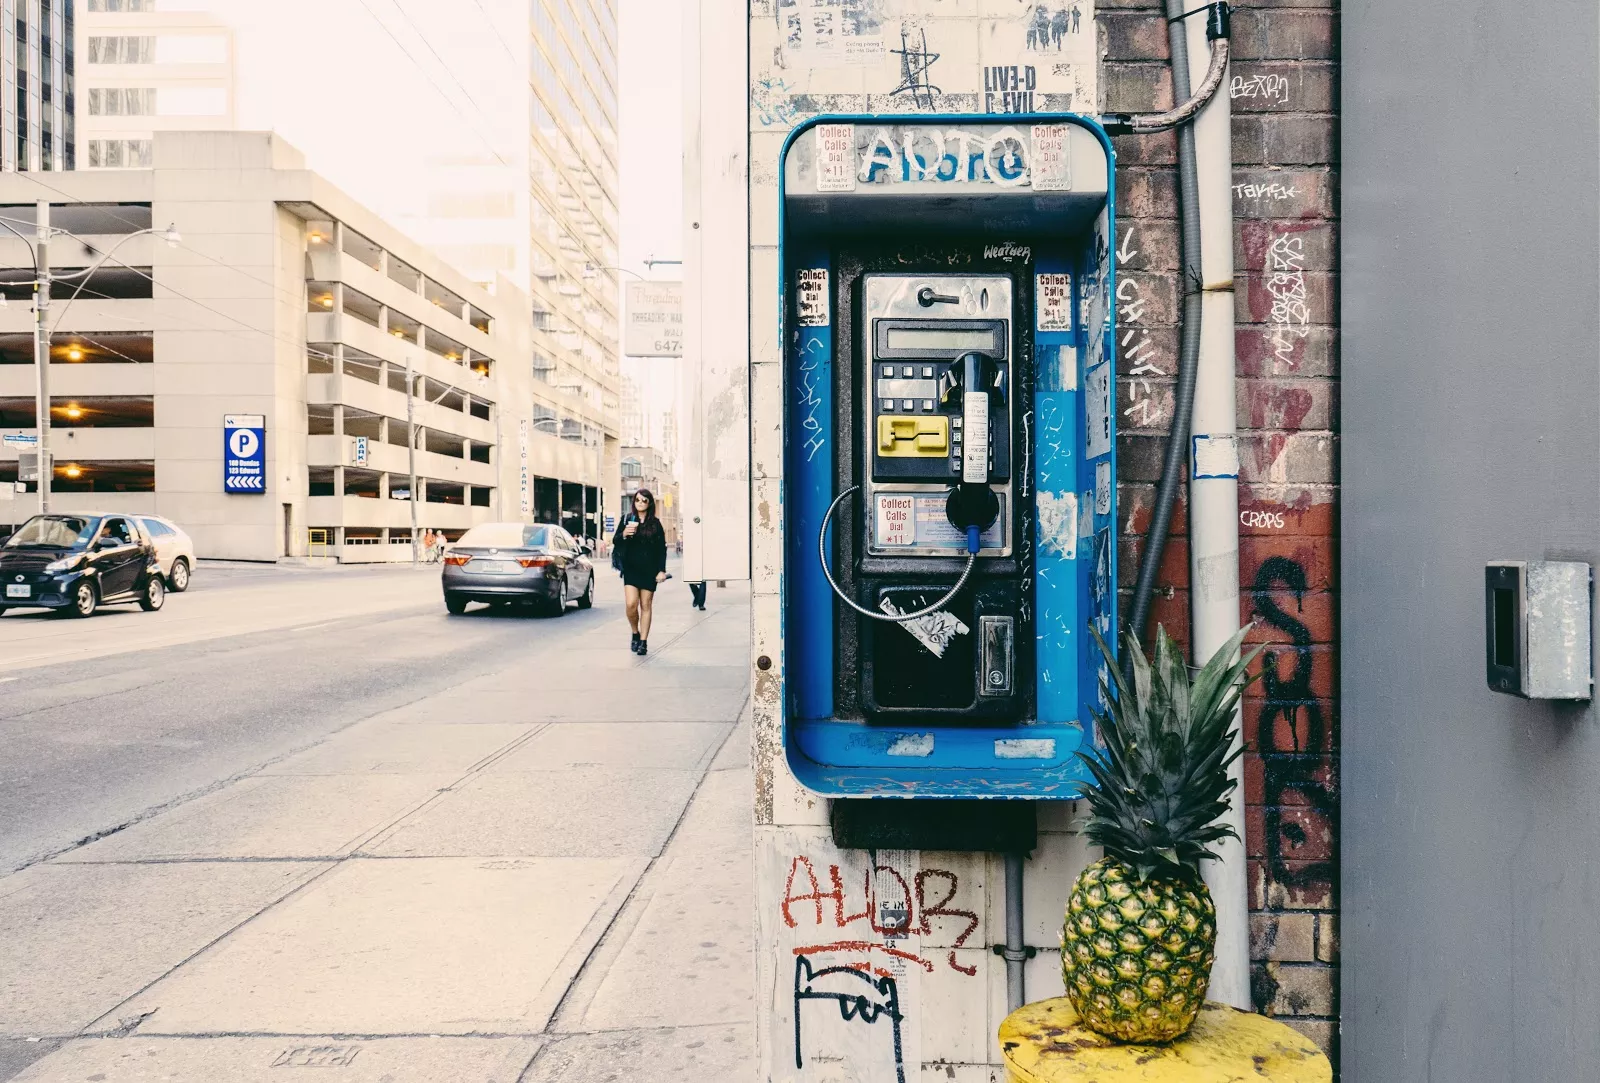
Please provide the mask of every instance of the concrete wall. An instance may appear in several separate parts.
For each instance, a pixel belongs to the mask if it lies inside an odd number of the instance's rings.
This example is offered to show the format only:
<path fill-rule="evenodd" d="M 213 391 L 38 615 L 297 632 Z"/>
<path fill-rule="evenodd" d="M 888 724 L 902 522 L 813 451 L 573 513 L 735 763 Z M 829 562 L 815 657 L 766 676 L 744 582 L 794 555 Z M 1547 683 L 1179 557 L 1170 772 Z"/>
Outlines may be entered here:
<path fill-rule="evenodd" d="M 1353 1083 L 1592 1079 L 1600 1057 L 1600 955 L 1594 871 L 1600 863 L 1600 750 L 1591 707 L 1516 700 L 1485 689 L 1482 566 L 1495 558 L 1600 561 L 1600 323 L 1597 319 L 1600 45 L 1593 3 L 1559 0 L 1515 13 L 1486 2 L 1399 4 L 1358 0 L 1343 15 L 1344 338 L 1343 645 L 1343 1076 Z"/>

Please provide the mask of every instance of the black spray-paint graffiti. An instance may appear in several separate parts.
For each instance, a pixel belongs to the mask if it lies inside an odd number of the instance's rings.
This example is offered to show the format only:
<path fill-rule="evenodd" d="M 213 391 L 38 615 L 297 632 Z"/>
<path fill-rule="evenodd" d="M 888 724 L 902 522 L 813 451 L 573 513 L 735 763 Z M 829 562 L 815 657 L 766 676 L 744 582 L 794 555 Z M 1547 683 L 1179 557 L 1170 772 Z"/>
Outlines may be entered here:
<path fill-rule="evenodd" d="M 889 51 L 901 57 L 902 78 L 900 84 L 891 92 L 891 96 L 910 93 L 917 107 L 932 110 L 935 106 L 935 99 L 943 92 L 929 81 L 929 71 L 940 54 L 928 51 L 925 30 L 918 30 L 918 42 L 914 44 L 909 39 L 908 30 L 901 28 L 902 48 Z"/>
<path fill-rule="evenodd" d="M 1042 3 L 1035 4 L 1029 18 L 1026 41 L 1027 49 L 1035 51 L 1061 51 L 1064 39 L 1070 34 L 1080 33 L 1082 26 L 1082 10 L 1080 0 L 1073 0 L 1072 4 L 1058 3 L 1053 5 Z"/>
<path fill-rule="evenodd" d="M 897 1083 L 905 1083 L 901 1024 L 903 1020 L 895 977 L 886 974 L 877 977 L 854 966 L 844 965 L 814 969 L 809 958 L 803 955 L 797 957 L 794 980 L 794 1043 L 796 1069 L 804 1068 L 802 1028 L 802 1004 L 810 1000 L 834 1001 L 844 1022 L 859 1021 L 873 1026 L 882 1018 L 889 1019 Z M 862 982 L 867 987 L 866 993 L 861 991 Z"/>
<path fill-rule="evenodd" d="M 1287 557 L 1274 556 L 1263 561 L 1254 580 L 1255 610 L 1268 625 L 1290 636 L 1295 661 L 1287 679 L 1279 673 L 1279 651 L 1264 651 L 1263 678 L 1264 702 L 1259 719 L 1258 740 L 1265 770 L 1265 846 L 1272 882 L 1297 888 L 1331 886 L 1335 864 L 1328 860 L 1291 865 L 1286 849 L 1303 845 L 1307 840 L 1304 828 L 1298 821 L 1284 819 L 1283 804 L 1286 795 L 1303 800 L 1332 832 L 1336 830 L 1337 802 L 1335 786 L 1317 776 L 1327 761 L 1322 749 L 1327 734 L 1325 716 L 1312 687 L 1312 639 L 1306 625 L 1280 608 L 1267 594 L 1280 584 L 1290 590 L 1300 602 L 1308 589 L 1305 568 Z M 1290 747 L 1281 747 L 1274 725 L 1280 718 L 1287 723 Z"/>

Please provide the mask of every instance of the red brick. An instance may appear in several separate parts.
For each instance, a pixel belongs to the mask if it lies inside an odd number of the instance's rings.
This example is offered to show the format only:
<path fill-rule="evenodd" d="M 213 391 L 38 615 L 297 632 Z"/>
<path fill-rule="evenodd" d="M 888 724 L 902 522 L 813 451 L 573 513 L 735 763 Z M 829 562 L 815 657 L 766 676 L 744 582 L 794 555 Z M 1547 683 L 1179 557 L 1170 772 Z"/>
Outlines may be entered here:
<path fill-rule="evenodd" d="M 1157 482 L 1161 476 L 1167 439 L 1162 435 L 1121 432 L 1118 437 L 1118 479 L 1123 482 Z"/>
<path fill-rule="evenodd" d="M 1232 128 L 1232 148 L 1234 164 L 1239 165 L 1287 166 L 1292 165 L 1325 165 L 1338 161 L 1337 138 L 1334 119 L 1327 116 L 1310 116 L 1296 113 L 1287 115 L 1249 114 L 1234 116 Z"/>
<path fill-rule="evenodd" d="M 1183 537 L 1169 537 L 1164 548 L 1156 580 L 1157 587 L 1169 586 L 1186 589 L 1189 584 L 1189 559 L 1187 539 Z M 1139 558 L 1144 549 L 1146 540 L 1143 536 L 1135 537 L 1124 536 L 1120 539 L 1119 552 L 1119 585 L 1131 587 L 1137 582 Z"/>
<path fill-rule="evenodd" d="M 1269 799 L 1262 804 L 1283 808 L 1314 807 L 1323 796 L 1336 794 L 1338 790 L 1336 764 L 1332 756 L 1324 755 L 1321 760 L 1273 755 L 1260 756 L 1256 753 L 1246 753 L 1258 757 L 1262 766 L 1262 783 L 1265 797 Z"/>
<path fill-rule="evenodd" d="M 1236 326 L 1235 339 L 1236 372 L 1242 377 L 1292 375 L 1334 377 L 1338 374 L 1338 332 L 1332 327 L 1310 325 L 1305 336 L 1278 334 L 1274 328 L 1257 325 Z"/>
<path fill-rule="evenodd" d="M 1230 94 L 1232 111 L 1235 115 L 1266 112 L 1329 112 L 1336 108 L 1337 93 L 1335 65 L 1331 62 L 1281 61 L 1241 61 L 1231 64 Z"/>
<path fill-rule="evenodd" d="M 1119 113 L 1143 113 L 1163 111 L 1173 107 L 1170 68 L 1166 62 L 1147 62 L 1121 63 L 1108 61 L 1101 64 L 1101 85 L 1107 111 Z"/>
<path fill-rule="evenodd" d="M 1262 696 L 1250 694 L 1260 686 L 1259 680 L 1247 690 L 1242 712 L 1241 732 L 1247 750 L 1262 752 L 1268 756 L 1284 752 L 1331 754 L 1336 739 L 1337 711 L 1330 697 L 1316 699 L 1312 702 L 1277 706 L 1270 708 Z M 1262 724 L 1271 722 L 1266 744 L 1260 740 Z M 1318 714 L 1321 720 L 1320 728 L 1312 726 L 1312 722 Z"/>
<path fill-rule="evenodd" d="M 1147 370 L 1154 369 L 1166 376 L 1176 375 L 1179 332 L 1175 325 L 1150 327 L 1140 325 L 1135 327 L 1120 327 L 1117 331 L 1117 365 L 1119 378 L 1131 378 L 1134 369 L 1142 369 L 1141 375 L 1155 375 Z"/>
<path fill-rule="evenodd" d="M 1267 620 L 1273 606 L 1291 621 L 1299 622 L 1315 644 L 1331 644 L 1337 642 L 1335 637 L 1338 603 L 1336 594 L 1324 592 L 1309 592 L 1299 596 L 1289 592 L 1272 592 L 1260 594 L 1243 594 L 1240 599 L 1241 623 L 1255 622 L 1245 642 L 1250 645 L 1269 643 L 1288 644 L 1294 642 L 1290 633 Z"/>
<path fill-rule="evenodd" d="M 1234 215 L 1236 219 L 1324 219 L 1332 217 L 1337 179 L 1331 171 L 1315 169 L 1242 169 L 1235 171 L 1233 179 Z"/>
<path fill-rule="evenodd" d="M 1120 12 L 1103 14 L 1098 20 L 1101 31 L 1100 44 L 1105 56 L 1119 61 L 1168 59 L 1168 28 L 1165 18 L 1154 12 Z"/>
<path fill-rule="evenodd" d="M 1331 489 L 1292 488 L 1272 486 L 1241 485 L 1240 490 L 1240 535 L 1289 535 L 1332 536 L 1336 530 L 1337 507 Z"/>
<path fill-rule="evenodd" d="M 1177 137 L 1174 130 L 1150 135 L 1130 135 L 1112 138 L 1119 168 L 1134 165 L 1171 165 L 1177 161 Z"/>
<path fill-rule="evenodd" d="M 1160 219 L 1135 219 L 1120 221 L 1118 230 L 1117 263 L 1119 274 L 1128 271 L 1151 271 L 1174 272 L 1179 264 L 1179 232 L 1176 220 Z"/>
<path fill-rule="evenodd" d="M 1284 863 L 1287 872 L 1296 879 L 1312 881 L 1302 883 L 1278 881 L 1269 878 L 1267 866 L 1261 860 L 1249 860 L 1247 866 L 1249 884 L 1250 908 L 1254 910 L 1278 909 L 1283 910 L 1327 910 L 1332 907 L 1333 893 L 1331 882 L 1311 880 L 1316 875 L 1315 868 L 1322 863 L 1290 861 Z"/>
<path fill-rule="evenodd" d="M 1281 686 L 1289 681 L 1302 655 L 1310 658 L 1310 699 L 1321 700 L 1331 699 L 1335 696 L 1336 674 L 1334 648 L 1325 644 L 1302 648 L 1267 647 L 1251 669 L 1257 673 L 1267 666 L 1274 666 Z M 1265 679 L 1252 682 L 1245 690 L 1246 711 L 1250 711 L 1250 702 L 1265 699 Z M 1289 750 L 1295 747 L 1291 744 L 1274 745 L 1277 750 Z"/>
<path fill-rule="evenodd" d="M 1232 38 L 1233 54 L 1241 60 L 1302 59 L 1330 60 L 1335 54 L 1337 34 L 1336 19 L 1331 13 L 1272 10 L 1260 10 L 1244 7 L 1237 10 L 1232 21 Z"/>
<path fill-rule="evenodd" d="M 1116 285 L 1116 314 L 1119 346 L 1129 330 L 1139 326 L 1159 326 L 1175 324 L 1178 318 L 1178 287 L 1176 277 L 1172 275 L 1131 271 L 1118 273 Z"/>
<path fill-rule="evenodd" d="M 1265 765 L 1259 753 L 1254 751 L 1246 751 L 1243 760 L 1243 794 L 1247 807 L 1263 805 L 1265 800 Z"/>
<path fill-rule="evenodd" d="M 1257 271 L 1238 270 L 1235 275 L 1235 307 L 1238 323 L 1284 327 L 1286 334 L 1297 335 L 1311 326 L 1331 324 L 1336 321 L 1336 275 L 1322 271 L 1285 271 L 1265 275 Z"/>
<path fill-rule="evenodd" d="M 1255 219 L 1237 222 L 1235 250 L 1235 263 L 1238 270 L 1264 274 L 1287 269 L 1291 265 L 1310 271 L 1328 271 L 1336 268 L 1338 259 L 1338 241 L 1336 225 L 1332 222 L 1320 220 L 1264 220 Z M 1277 253 L 1271 253 L 1275 243 L 1286 237 L 1290 239 L 1290 245 Z"/>
<path fill-rule="evenodd" d="M 1116 198 L 1119 219 L 1155 217 L 1160 218 L 1176 218 L 1178 213 L 1175 175 L 1172 170 L 1141 167 L 1125 167 L 1116 169 Z"/>
<path fill-rule="evenodd" d="M 1279 859 L 1312 862 L 1330 861 L 1335 856 L 1336 840 L 1333 823 L 1329 818 L 1308 807 L 1286 808 L 1279 809 L 1278 840 L 1265 840 L 1268 846 L 1276 846 Z M 1264 812 L 1261 823 L 1265 823 Z"/>
<path fill-rule="evenodd" d="M 1240 538 L 1241 584 L 1253 584 L 1261 566 L 1266 561 L 1275 557 L 1283 558 L 1299 566 L 1305 577 L 1306 589 L 1312 591 L 1325 591 L 1333 588 L 1336 567 L 1332 541 L 1327 538 L 1281 535 L 1252 535 Z"/>
<path fill-rule="evenodd" d="M 1143 375 L 1119 380 L 1116 407 L 1118 428 L 1129 432 L 1146 431 L 1165 433 L 1170 430 L 1174 409 L 1174 382 L 1170 377 L 1162 378 L 1151 375 Z"/>
<path fill-rule="evenodd" d="M 1245 810 L 1245 850 L 1248 858 L 1260 859 L 1266 857 L 1265 836 L 1265 810 L 1259 806 L 1247 806 Z"/>
<path fill-rule="evenodd" d="M 1239 435 L 1238 443 L 1241 463 L 1241 480 L 1248 483 L 1291 484 L 1334 484 L 1337 479 L 1335 464 L 1336 438 L 1332 433 L 1312 432 L 1287 433 L 1277 432 L 1246 432 Z"/>
<path fill-rule="evenodd" d="M 1241 382 L 1237 399 L 1237 426 L 1241 430 L 1328 430 L 1335 424 L 1337 413 L 1337 385 L 1332 381 L 1320 378 L 1266 378 Z"/>
<path fill-rule="evenodd" d="M 1122 533 L 1143 535 L 1150 529 L 1158 487 L 1154 484 L 1123 484 L 1119 489 L 1119 508 L 1122 518 Z M 1169 525 L 1169 535 L 1183 535 L 1187 533 L 1187 485 L 1179 485 Z"/>

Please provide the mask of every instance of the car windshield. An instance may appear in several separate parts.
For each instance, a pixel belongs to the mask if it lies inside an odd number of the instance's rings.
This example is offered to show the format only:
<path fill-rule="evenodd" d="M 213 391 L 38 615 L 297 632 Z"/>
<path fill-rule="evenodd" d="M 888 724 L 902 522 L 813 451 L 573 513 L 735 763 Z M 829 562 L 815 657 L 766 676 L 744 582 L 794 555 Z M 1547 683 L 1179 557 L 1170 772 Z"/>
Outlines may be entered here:
<path fill-rule="evenodd" d="M 44 516 L 36 516 L 23 525 L 6 543 L 5 548 L 39 547 L 60 548 L 85 548 L 93 536 L 99 520 L 91 517 L 60 515 Z"/>
<path fill-rule="evenodd" d="M 521 547 L 538 548 L 548 545 L 548 529 L 543 526 L 534 526 L 512 523 L 480 524 L 468 530 L 456 544 L 460 546 L 475 547 L 517 548 Z"/>

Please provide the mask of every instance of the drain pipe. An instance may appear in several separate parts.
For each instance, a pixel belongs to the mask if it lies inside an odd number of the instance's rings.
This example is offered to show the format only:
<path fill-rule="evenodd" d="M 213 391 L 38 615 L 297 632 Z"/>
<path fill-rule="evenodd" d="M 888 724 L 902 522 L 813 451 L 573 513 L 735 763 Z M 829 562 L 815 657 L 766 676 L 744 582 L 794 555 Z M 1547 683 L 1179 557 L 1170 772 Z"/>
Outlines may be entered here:
<path fill-rule="evenodd" d="M 1234 252 L 1232 207 L 1231 102 L 1226 92 L 1215 95 L 1199 112 L 1192 126 L 1202 242 L 1201 276 L 1202 330 L 1189 445 L 1190 484 L 1188 509 L 1191 598 L 1191 643 L 1196 664 L 1208 659 L 1231 639 L 1240 625 L 1238 456 L 1236 432 Z M 1217 907 L 1218 939 L 1210 989 L 1211 998 L 1245 1010 L 1251 1009 L 1243 773 L 1243 756 L 1238 756 L 1229 770 L 1236 787 L 1222 822 L 1232 827 L 1237 837 L 1218 841 L 1218 860 L 1204 863 L 1205 878 Z M 1213 20 L 1184 20 L 1189 50 L 1198 50 L 1214 33 Z M 1237 707 L 1234 722 L 1234 750 L 1241 748 L 1240 713 Z"/>
<path fill-rule="evenodd" d="M 1004 855 L 1006 936 L 1004 946 L 994 949 L 1006 960 L 1007 997 L 1008 1013 L 1016 1010 L 1026 1004 L 1024 972 L 1025 961 L 1036 951 L 1025 946 L 1023 904 L 1024 854 L 1009 851 Z"/>
<path fill-rule="evenodd" d="M 1112 115 L 1103 121 L 1111 134 L 1133 134 L 1164 130 L 1178 125 L 1183 315 L 1174 415 L 1160 483 L 1130 610 L 1129 630 L 1141 638 L 1186 456 L 1190 473 L 1189 522 L 1193 659 L 1206 660 L 1230 639 L 1239 626 L 1237 453 L 1234 336 L 1231 110 L 1229 95 L 1216 93 L 1226 78 L 1229 61 L 1230 11 L 1225 1 L 1185 12 L 1182 0 L 1167 0 L 1174 97 L 1182 103 L 1166 113 L 1143 116 Z M 1250 1010 L 1247 876 L 1244 849 L 1243 760 L 1237 756 L 1230 769 L 1235 795 L 1221 821 L 1238 834 L 1217 844 L 1218 859 L 1202 866 L 1217 909 L 1218 940 L 1209 994 L 1211 999 Z M 1188 57 L 1209 44 L 1210 63 L 1201 87 L 1191 96 Z M 1239 716 L 1235 714 L 1234 749 L 1240 746 Z M 1206 11 L 1204 22 L 1190 17 Z"/>

